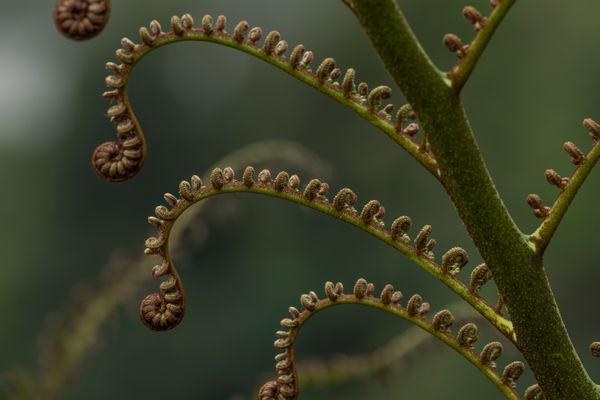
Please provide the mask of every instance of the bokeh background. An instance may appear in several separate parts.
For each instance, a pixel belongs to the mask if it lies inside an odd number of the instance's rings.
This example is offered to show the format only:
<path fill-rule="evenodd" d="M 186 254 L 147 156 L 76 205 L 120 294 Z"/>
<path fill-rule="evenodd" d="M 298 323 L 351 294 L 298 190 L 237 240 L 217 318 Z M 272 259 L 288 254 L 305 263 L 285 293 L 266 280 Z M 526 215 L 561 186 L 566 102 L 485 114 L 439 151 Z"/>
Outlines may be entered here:
<path fill-rule="evenodd" d="M 360 81 L 394 86 L 352 14 L 340 1 L 213 0 L 113 1 L 111 20 L 103 33 L 89 42 L 73 43 L 56 32 L 51 17 L 53 1 L 3 1 L 0 16 L 0 197 L 2 276 L 0 280 L 0 366 L 6 388 L 16 369 L 37 379 L 40 344 L 53 340 L 47 317 L 84 293 L 80 281 L 93 286 L 117 248 L 134 257 L 142 253 L 144 240 L 154 230 L 145 222 L 166 191 L 176 191 L 178 182 L 204 170 L 230 151 L 253 142 L 275 138 L 296 141 L 318 155 L 330 168 L 325 171 L 333 190 L 350 185 L 359 195 L 360 204 L 375 197 L 386 206 L 389 222 L 397 215 L 411 215 L 417 228 L 432 223 L 439 255 L 455 244 L 470 250 L 473 267 L 480 261 L 451 204 L 436 182 L 390 140 L 344 107 L 263 62 L 230 49 L 203 43 L 184 43 L 151 53 L 137 68 L 130 85 L 131 100 L 149 141 L 149 156 L 142 172 L 131 182 L 111 185 L 95 177 L 88 160 L 97 143 L 114 139 L 114 129 L 104 115 L 104 62 L 111 61 L 123 35 L 137 40 L 137 29 L 156 17 L 166 27 L 170 16 L 190 12 L 198 20 L 205 14 L 227 14 L 230 30 L 239 19 L 279 32 L 292 45 L 303 42 L 318 58 L 333 56 L 341 67 L 356 67 Z M 406 294 L 421 293 L 436 311 L 457 299 L 449 290 L 381 242 L 332 219 L 274 199 L 241 195 L 212 201 L 176 258 L 188 291 L 188 312 L 182 325 L 168 333 L 150 332 L 137 319 L 138 297 L 155 290 L 158 282 L 147 280 L 142 291 L 115 312 L 101 332 L 99 342 L 60 394 L 59 399 L 247 399 L 272 367 L 274 332 L 289 305 L 298 305 L 299 294 L 321 289 L 324 280 L 343 281 L 348 287 L 362 275 L 380 287 L 389 281 Z M 599 2 L 589 0 L 567 2 L 519 2 L 502 25 L 464 91 L 464 101 L 489 169 L 510 211 L 524 231 L 532 231 L 537 223 L 524 199 L 529 192 L 539 193 L 550 204 L 557 192 L 544 181 L 543 170 L 550 167 L 567 176 L 573 168 L 561 147 L 569 139 L 587 149 L 590 143 L 581 121 L 585 116 L 600 120 Z M 592 376 L 600 377 L 600 365 L 586 352 L 589 343 L 600 338 L 598 282 L 598 206 L 600 173 L 590 175 L 547 253 L 547 270 L 574 342 Z M 336 385 L 304 390 L 303 399 L 416 398 L 500 399 L 498 391 L 461 357 L 433 341 L 383 372 Z M 350 307 L 321 312 L 303 330 L 298 350 L 300 360 L 337 354 L 370 352 L 407 330 L 410 325 L 369 309 Z M 401 6 L 423 44 L 439 67 L 447 69 L 455 62 L 440 40 L 450 31 L 468 40 L 474 34 L 461 15 L 463 1 L 401 0 Z M 496 336 L 482 322 L 482 343 Z M 508 349 L 500 367 L 518 356 Z M 532 382 L 529 374 L 519 384 L 520 393 Z M 487 12 L 489 3 L 478 0 L 471 4 Z M 396 89 L 393 102 L 403 101 Z M 469 267 L 460 275 L 467 281 Z M 154 260 L 148 257 L 148 274 Z"/>

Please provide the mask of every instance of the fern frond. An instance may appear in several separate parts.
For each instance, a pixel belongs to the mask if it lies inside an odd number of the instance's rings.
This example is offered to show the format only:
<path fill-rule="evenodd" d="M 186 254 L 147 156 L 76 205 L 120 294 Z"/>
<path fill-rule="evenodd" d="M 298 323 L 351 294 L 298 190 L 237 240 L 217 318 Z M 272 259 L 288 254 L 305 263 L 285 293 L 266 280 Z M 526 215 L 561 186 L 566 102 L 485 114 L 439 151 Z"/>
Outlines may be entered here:
<path fill-rule="evenodd" d="M 257 27 L 250 29 L 246 20 L 238 23 L 231 34 L 225 30 L 226 19 L 221 15 L 214 24 L 210 16 L 203 17 L 200 27 L 195 27 L 193 19 L 189 14 L 171 19 L 171 31 L 165 33 L 158 21 L 152 21 L 148 28 L 142 27 L 139 31 L 141 43 L 136 43 L 124 37 L 121 42 L 122 47 L 115 53 L 121 64 L 110 62 L 105 65 L 112 73 L 104 80 L 109 89 L 103 95 L 113 103 L 106 113 L 116 127 L 118 141 L 105 142 L 98 146 L 92 156 L 92 166 L 99 176 L 110 181 L 121 181 L 131 178 L 142 168 L 147 152 L 146 140 L 141 126 L 134 113 L 128 97 L 128 81 L 136 65 L 145 55 L 162 46 L 183 41 L 205 41 L 230 47 L 254 56 L 278 68 L 340 102 L 377 127 L 401 146 L 439 180 L 440 175 L 433 155 L 423 141 L 419 142 L 413 137 L 419 130 L 416 124 L 411 124 L 409 129 L 403 129 L 404 118 L 394 122 L 391 113 L 394 107 L 390 104 L 382 106 L 381 101 L 390 97 L 391 89 L 386 86 L 379 86 L 369 92 L 367 83 L 361 82 L 356 86 L 354 82 L 355 70 L 349 69 L 345 74 L 342 83 L 338 82 L 341 72 L 333 58 L 327 58 L 319 64 L 315 72 L 310 67 L 314 54 L 298 44 L 287 57 L 288 45 L 276 31 L 269 32 L 261 46 L 262 30 Z"/>
<path fill-rule="evenodd" d="M 455 318 L 449 310 L 438 311 L 431 320 L 427 320 L 428 303 L 423 302 L 421 296 L 417 294 L 413 295 L 404 308 L 401 303 L 403 297 L 401 292 L 395 290 L 391 284 L 386 285 L 379 296 L 375 295 L 375 286 L 361 277 L 355 283 L 353 293 L 345 294 L 341 283 L 334 284 L 330 282 L 325 283 L 325 298 L 320 298 L 313 290 L 299 298 L 304 309 L 300 310 L 290 306 L 290 318 L 281 319 L 280 324 L 283 329 L 276 332 L 275 348 L 280 352 L 275 356 L 275 367 L 278 376 L 276 380 L 269 381 L 260 388 L 258 394 L 258 400 L 294 400 L 299 397 L 300 385 L 296 364 L 295 347 L 300 329 L 316 313 L 337 305 L 358 304 L 381 310 L 401 318 L 415 325 L 441 341 L 463 356 L 484 374 L 503 394 L 508 399 L 520 399 L 515 390 L 515 382 L 520 376 L 523 370 L 524 364 L 518 360 L 508 364 L 501 376 L 495 369 L 495 360 L 501 355 L 501 347 L 495 342 L 486 345 L 480 355 L 474 352 L 474 345 L 478 337 L 477 326 L 470 322 L 460 329 L 458 335 L 454 336 L 450 330 Z"/>
<path fill-rule="evenodd" d="M 345 187 L 334 196 L 333 203 L 326 198 L 329 185 L 317 179 L 311 179 L 302 191 L 300 187 L 300 178 L 293 174 L 286 182 L 285 177 L 288 173 L 279 173 L 273 183 L 271 171 L 263 170 L 254 178 L 254 167 L 247 167 L 242 175 L 242 180 L 236 180 L 232 170 L 216 168 L 211 174 L 209 185 L 204 185 L 198 176 L 193 176 L 190 182 L 182 181 L 179 186 L 179 198 L 169 193 L 164 195 L 169 207 L 161 205 L 155 208 L 155 216 L 149 217 L 149 222 L 158 228 L 158 236 L 152 237 L 146 240 L 146 254 L 155 254 L 160 256 L 162 262 L 153 268 L 152 273 L 155 277 L 166 277 L 159 293 L 151 295 L 144 300 L 140 309 L 142 321 L 152 329 L 163 330 L 172 328 L 180 322 L 184 311 L 184 299 L 183 286 L 169 252 L 169 239 L 170 233 L 178 218 L 192 205 L 206 198 L 227 193 L 252 193 L 281 198 L 313 209 L 342 220 L 371 234 L 399 251 L 443 283 L 474 307 L 478 311 L 508 338 L 514 342 L 515 338 L 511 322 L 494 311 L 493 307 L 454 276 L 466 263 L 468 257 L 463 249 L 453 248 L 445 256 L 442 265 L 437 264 L 433 252 L 434 240 L 428 238 L 432 226 L 426 225 L 416 237 L 413 246 L 409 241 L 408 230 L 411 224 L 409 218 L 405 216 L 396 219 L 391 230 L 387 229 L 384 222 L 385 208 L 376 200 L 368 201 L 360 213 L 354 207 L 357 198 L 356 193 Z"/>

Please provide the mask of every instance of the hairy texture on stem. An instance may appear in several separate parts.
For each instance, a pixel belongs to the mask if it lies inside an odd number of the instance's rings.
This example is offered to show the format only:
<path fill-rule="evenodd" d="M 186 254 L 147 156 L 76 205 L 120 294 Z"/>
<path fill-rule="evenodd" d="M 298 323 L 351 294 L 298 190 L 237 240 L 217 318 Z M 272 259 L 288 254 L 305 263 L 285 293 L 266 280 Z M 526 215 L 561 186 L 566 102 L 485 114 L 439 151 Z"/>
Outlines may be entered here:
<path fill-rule="evenodd" d="M 92 156 L 92 165 L 97 174 L 104 179 L 111 181 L 122 181 L 133 177 L 142 167 L 147 154 L 146 140 L 139 122 L 135 116 L 128 95 L 128 82 L 132 72 L 139 61 L 152 50 L 168 44 L 184 41 L 204 41 L 231 47 L 261 59 L 322 92 L 348 107 L 377 127 L 401 146 L 435 176 L 439 178 L 436 161 L 423 143 L 416 141 L 414 137 L 402 131 L 398 131 L 390 113 L 393 107 L 388 105 L 380 109 L 380 101 L 390 96 L 390 88 L 379 86 L 369 93 L 366 84 L 360 84 L 361 91 L 353 86 L 354 69 L 350 74 L 353 79 L 347 78 L 341 86 L 337 80 L 341 74 L 332 58 L 326 58 L 314 73 L 310 66 L 314 56 L 312 52 L 306 51 L 303 45 L 294 46 L 289 59 L 285 54 L 288 47 L 287 42 L 280 40 L 279 32 L 273 31 L 266 36 L 262 47 L 258 42 L 262 36 L 262 30 L 258 28 L 248 30 L 246 21 L 239 22 L 231 35 L 225 29 L 225 18 L 221 16 L 214 25 L 210 16 L 205 16 L 200 27 L 195 27 L 192 18 L 188 13 L 180 17 L 171 18 L 171 31 L 165 33 L 157 21 L 152 21 L 148 28 L 142 27 L 139 32 L 141 43 L 137 44 L 126 38 L 122 40 L 123 48 L 116 50 L 116 55 L 122 64 L 107 63 L 107 67 L 112 73 L 104 80 L 109 89 L 103 95 L 113 103 L 106 113 L 116 127 L 118 140 L 104 143 L 98 146 Z"/>
<path fill-rule="evenodd" d="M 78 41 L 91 39 L 103 30 L 108 21 L 110 12 L 110 0 L 58 0 L 55 5 L 53 14 L 53 18 L 58 31 L 68 38 Z"/>
<path fill-rule="evenodd" d="M 340 202 L 331 204 L 327 198 L 318 194 L 323 183 L 315 179 L 311 180 L 302 191 L 295 182 L 300 180 L 295 174 L 289 178 L 287 186 L 275 187 L 271 179 L 253 180 L 245 172 L 242 182 L 234 179 L 227 182 L 221 180 L 221 169 L 214 169 L 211 181 L 218 182 L 218 187 L 202 184 L 197 177 L 192 177 L 191 182 L 183 181 L 180 185 L 180 198 L 166 194 L 170 207 L 160 206 L 156 208 L 156 216 L 149 217 L 149 221 L 159 229 L 158 236 L 149 238 L 146 242 L 146 253 L 159 255 L 162 261 L 152 270 L 155 276 L 171 275 L 178 276 L 169 253 L 169 238 L 171 230 L 178 219 L 190 206 L 206 198 L 225 193 L 254 193 L 276 197 L 304 205 L 342 220 L 363 230 L 382 240 L 399 251 L 439 280 L 464 299 L 483 315 L 511 341 L 515 340 L 510 321 L 495 312 L 492 307 L 476 293 L 472 293 L 465 284 L 460 281 L 450 271 L 444 272 L 441 266 L 432 258 L 430 250 L 421 253 L 418 249 L 418 241 L 414 247 L 387 229 L 383 220 L 383 207 L 375 200 L 368 202 L 360 215 L 352 206 L 340 206 Z M 337 193 L 336 198 L 347 196 L 354 200 L 355 195 L 346 188 Z M 173 288 L 182 293 L 180 280 L 175 279 Z M 269 170 L 262 170 L 263 177 L 272 175 Z M 176 323 L 172 325 L 165 322 L 165 327 L 172 328 Z M 151 317 L 142 318 L 147 321 Z M 184 301 L 178 297 L 178 301 Z"/>
<path fill-rule="evenodd" d="M 276 332 L 277 340 L 273 343 L 279 352 L 275 357 L 275 368 L 278 375 L 277 379 L 266 383 L 259 389 L 258 400 L 294 400 L 299 397 L 300 385 L 296 366 L 295 349 L 297 338 L 301 328 L 311 316 L 323 310 L 337 305 L 352 304 L 358 304 L 381 310 L 403 319 L 415 325 L 441 341 L 463 356 L 484 374 L 502 393 L 508 399 L 519 399 L 514 389 L 514 382 L 518 377 L 515 365 L 523 365 L 519 361 L 510 363 L 502 376 L 497 373 L 490 364 L 484 364 L 479 355 L 473 352 L 471 347 L 464 346 L 461 342 L 460 335 L 456 337 L 452 335 L 451 328 L 454 318 L 448 310 L 439 311 L 431 322 L 426 317 L 426 312 L 421 311 L 425 303 L 419 301 L 418 312 L 410 311 L 416 306 L 412 303 L 416 298 L 421 299 L 419 295 L 412 296 L 405 308 L 401 305 L 402 296 L 387 296 L 388 288 L 394 289 L 388 283 L 380 296 L 373 296 L 374 285 L 369 283 L 361 277 L 355 284 L 353 294 L 343 294 L 343 285 L 329 282 L 325 284 L 325 298 L 321 298 L 313 291 L 299 297 L 304 310 L 299 311 L 295 308 L 291 307 L 291 318 L 284 318 L 279 322 L 283 329 Z M 332 287 L 339 289 L 332 292 Z M 395 301 L 388 301 L 393 297 Z"/>

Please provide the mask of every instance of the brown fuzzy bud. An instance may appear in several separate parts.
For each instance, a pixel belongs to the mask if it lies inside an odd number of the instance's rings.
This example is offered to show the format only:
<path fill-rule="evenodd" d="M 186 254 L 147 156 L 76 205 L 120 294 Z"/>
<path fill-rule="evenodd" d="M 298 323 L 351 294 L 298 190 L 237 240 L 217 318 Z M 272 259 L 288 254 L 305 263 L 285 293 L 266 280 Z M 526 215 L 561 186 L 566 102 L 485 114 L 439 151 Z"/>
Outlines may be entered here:
<path fill-rule="evenodd" d="M 274 189 L 279 192 L 280 192 L 286 187 L 288 183 L 289 177 L 288 173 L 286 171 L 282 171 L 277 174 L 277 175 L 274 182 Z"/>
<path fill-rule="evenodd" d="M 459 58 L 463 58 L 465 55 L 465 51 L 466 47 L 459 37 L 453 34 L 446 34 L 443 40 L 445 45 L 450 51 L 455 53 Z"/>
<path fill-rule="evenodd" d="M 383 304 L 385 305 L 389 305 L 391 304 L 392 296 L 394 293 L 394 287 L 390 284 L 386 284 L 383 289 L 380 295 L 380 299 Z"/>
<path fill-rule="evenodd" d="M 596 141 L 600 140 L 600 124 L 597 123 L 593 120 L 589 118 L 585 119 L 584 119 L 583 123 L 584 127 L 588 130 L 590 137 L 595 141 Z"/>
<path fill-rule="evenodd" d="M 391 89 L 387 86 L 378 86 L 369 92 L 367 99 L 367 107 L 370 112 L 376 111 L 381 106 L 381 101 L 387 99 L 391 97 Z"/>
<path fill-rule="evenodd" d="M 321 181 L 317 179 L 312 179 L 306 186 L 303 195 L 303 197 L 310 201 L 314 200 L 317 196 L 321 185 Z"/>
<path fill-rule="evenodd" d="M 424 305 L 423 300 L 421 296 L 417 294 L 414 294 L 409 300 L 407 304 L 407 311 L 409 315 L 409 316 L 414 317 L 420 315 L 420 311 L 422 306 Z"/>
<path fill-rule="evenodd" d="M 572 163 L 577 166 L 581 165 L 585 160 L 585 156 L 577 146 L 573 143 L 569 141 L 565 142 L 563 146 L 564 150 L 568 153 L 571 158 Z"/>
<path fill-rule="evenodd" d="M 435 330 L 441 332 L 445 333 L 449 333 L 450 328 L 455 320 L 453 314 L 448 310 L 441 310 L 435 314 L 432 325 Z"/>
<path fill-rule="evenodd" d="M 353 291 L 354 295 L 357 299 L 361 299 L 365 297 L 367 290 L 367 285 L 368 285 L 367 281 L 363 278 L 359 278 L 356 282 Z"/>
<path fill-rule="evenodd" d="M 217 190 L 221 190 L 225 183 L 223 172 L 220 168 L 215 168 L 212 172 L 210 176 L 211 185 Z"/>
<path fill-rule="evenodd" d="M 495 361 L 501 356 L 503 349 L 502 343 L 495 341 L 489 343 L 485 345 L 480 354 L 480 359 L 481 363 L 491 368 L 495 368 L 496 364 Z"/>
<path fill-rule="evenodd" d="M 333 206 L 336 210 L 341 211 L 347 208 L 352 208 L 355 204 L 357 200 L 357 196 L 351 189 L 347 188 L 343 188 L 336 194 L 333 200 Z"/>
<path fill-rule="evenodd" d="M 244 185 L 249 188 L 253 186 L 255 182 L 254 179 L 255 169 L 251 166 L 247 166 L 244 171 L 242 180 Z"/>
<path fill-rule="evenodd" d="M 405 241 L 409 241 L 410 239 L 408 233 L 412 225 L 412 222 L 409 216 L 401 216 L 396 219 L 392 224 L 391 229 L 391 236 L 392 240 L 397 240 L 399 239 Z"/>
<path fill-rule="evenodd" d="M 203 32 L 207 35 L 211 35 L 213 32 L 213 20 L 211 16 L 209 15 L 204 15 L 201 22 L 202 24 L 202 28 Z"/>
<path fill-rule="evenodd" d="M 364 224 L 368 224 L 372 222 L 375 216 L 379 210 L 381 206 L 378 200 L 371 200 L 364 206 L 360 216 L 362 221 Z"/>
<path fill-rule="evenodd" d="M 219 15 L 216 20 L 215 25 L 215 31 L 219 32 L 223 32 L 225 28 L 227 19 L 226 18 L 224 15 Z"/>
<path fill-rule="evenodd" d="M 295 174 L 289 178 L 288 185 L 291 189 L 295 190 L 299 190 L 298 189 L 300 185 L 300 179 L 297 174 L 296 176 Z"/>
<path fill-rule="evenodd" d="M 356 93 L 356 87 L 354 79 L 355 79 L 355 70 L 351 68 L 349 68 L 346 72 L 343 79 L 342 84 L 342 90 L 345 97 L 349 97 L 354 94 Z"/>
<path fill-rule="evenodd" d="M 250 42 L 255 43 L 259 41 L 262 37 L 262 29 L 259 27 L 255 27 L 251 29 L 248 35 Z"/>
<path fill-rule="evenodd" d="M 470 287 L 469 289 L 471 293 L 475 293 L 486 283 L 492 278 L 491 272 L 488 268 L 486 264 L 481 264 L 472 270 L 471 277 Z"/>
<path fill-rule="evenodd" d="M 235 26 L 233 36 L 234 40 L 238 42 L 238 43 L 242 43 L 244 40 L 247 34 L 249 29 L 249 25 L 247 21 L 243 20 L 244 21 L 241 21 Z"/>
<path fill-rule="evenodd" d="M 527 388 L 524 395 L 523 400 L 545 400 L 545 397 L 541 388 L 538 384 L 535 384 Z"/>
<path fill-rule="evenodd" d="M 468 263 L 469 259 L 467 252 L 463 249 L 459 247 L 454 247 L 447 251 L 442 257 L 442 271 L 449 274 L 454 275 L 458 274 L 467 263 Z"/>
<path fill-rule="evenodd" d="M 461 327 L 458 333 L 457 340 L 460 346 L 468 349 L 472 349 L 474 344 L 475 344 L 479 337 L 478 328 L 474 323 L 468 323 Z"/>
<path fill-rule="evenodd" d="M 266 55 L 270 55 L 274 52 L 275 47 L 280 40 L 280 36 L 279 32 L 275 31 L 271 31 L 267 36 L 265 39 L 262 50 Z"/>
<path fill-rule="evenodd" d="M 271 174 L 270 170 L 266 169 L 263 169 L 258 175 L 258 180 L 261 184 L 266 185 L 270 184 L 271 182 Z"/>
<path fill-rule="evenodd" d="M 592 355 L 592 356 L 596 357 L 600 357 L 600 342 L 593 342 L 590 346 L 589 348 Z"/>
<path fill-rule="evenodd" d="M 305 50 L 303 44 L 298 44 L 300 45 L 295 46 L 291 53 L 289 61 L 292 68 L 296 69 L 301 61 Z"/>
<path fill-rule="evenodd" d="M 484 25 L 486 20 L 477 9 L 471 6 L 466 6 L 463 10 L 463 15 L 465 19 L 475 27 L 476 31 L 479 31 Z"/>
<path fill-rule="evenodd" d="M 331 73 L 335 67 L 335 60 L 332 58 L 325 58 L 319 66 L 316 72 L 316 78 L 319 83 L 323 83 L 330 78 Z"/>
<path fill-rule="evenodd" d="M 545 172 L 545 177 L 548 182 L 562 190 L 568 184 L 569 180 L 569 178 L 564 178 L 559 175 L 555 170 L 551 169 L 547 169 Z"/>
<path fill-rule="evenodd" d="M 516 380 L 518 380 L 524 371 L 524 363 L 520 361 L 514 361 L 507 365 L 504 370 L 502 376 L 502 382 L 510 387 L 515 388 L 516 386 Z"/>
<path fill-rule="evenodd" d="M 417 254 L 421 255 L 425 254 L 427 250 L 426 247 L 428 241 L 428 237 L 432 230 L 432 227 L 429 225 L 425 225 L 421 230 L 417 236 L 415 240 L 415 249 L 416 247 Z"/>

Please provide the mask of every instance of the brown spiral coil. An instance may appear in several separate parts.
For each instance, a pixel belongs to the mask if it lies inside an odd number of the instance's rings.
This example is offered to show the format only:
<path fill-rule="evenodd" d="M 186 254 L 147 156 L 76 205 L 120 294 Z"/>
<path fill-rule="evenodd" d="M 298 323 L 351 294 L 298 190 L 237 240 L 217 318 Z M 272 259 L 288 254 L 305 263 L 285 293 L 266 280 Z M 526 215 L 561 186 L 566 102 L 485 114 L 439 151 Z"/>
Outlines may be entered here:
<path fill-rule="evenodd" d="M 102 31 L 108 21 L 110 12 L 110 0 L 58 0 L 54 8 L 53 17 L 57 29 L 65 36 L 71 39 L 79 41 L 91 39 Z"/>

